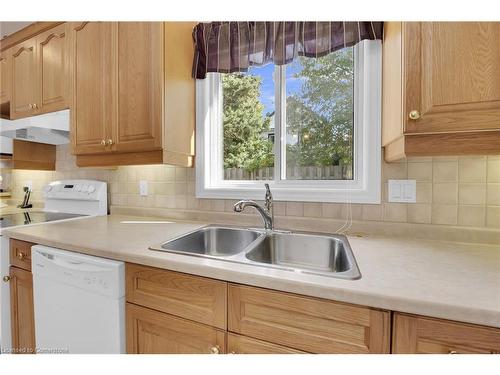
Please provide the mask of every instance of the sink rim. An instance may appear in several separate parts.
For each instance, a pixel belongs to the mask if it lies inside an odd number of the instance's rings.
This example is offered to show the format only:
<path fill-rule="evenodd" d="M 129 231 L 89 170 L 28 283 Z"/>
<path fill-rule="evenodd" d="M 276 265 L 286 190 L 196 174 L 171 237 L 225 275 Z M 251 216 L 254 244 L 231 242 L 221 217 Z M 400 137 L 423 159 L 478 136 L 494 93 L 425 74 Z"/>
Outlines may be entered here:
<path fill-rule="evenodd" d="M 284 270 L 311 275 L 319 275 L 329 277 L 353 280 L 359 280 L 362 276 L 346 235 L 340 234 L 332 234 L 311 232 L 299 231 L 288 232 L 270 231 L 266 235 L 255 240 L 253 248 L 244 253 L 248 264 L 252 264 L 263 267 Z M 341 242 L 344 248 L 344 252 L 350 267 L 349 269 L 340 272 L 326 271 L 319 271 L 306 268 L 286 266 L 282 265 L 255 261 L 247 257 L 249 254 L 257 250 L 259 245 L 270 235 L 273 236 L 290 236 L 313 237 L 317 237 L 337 240 Z"/>
<path fill-rule="evenodd" d="M 281 270 L 301 274 L 348 280 L 358 280 L 363 278 L 351 247 L 346 235 L 336 233 L 310 232 L 306 231 L 272 230 L 267 230 L 259 228 L 225 225 L 209 224 L 179 235 L 157 245 L 150 246 L 149 249 L 155 251 L 160 251 L 173 254 L 197 257 L 236 263 L 254 266 L 262 268 Z M 297 268 L 255 261 L 247 258 L 247 254 L 256 249 L 258 245 L 266 239 L 270 235 L 288 235 L 320 237 L 341 241 L 344 247 L 345 254 L 350 266 L 348 270 L 340 272 L 317 271 L 305 268 Z M 202 230 L 210 229 L 211 228 L 228 229 L 254 232 L 258 236 L 244 248 L 236 253 L 223 256 L 216 256 L 204 253 L 195 253 L 187 251 L 163 248 L 164 245 Z"/>
<path fill-rule="evenodd" d="M 233 257 L 247 251 L 250 246 L 262 237 L 265 236 L 265 231 L 260 231 L 252 228 L 248 228 L 232 226 L 227 226 L 211 224 L 190 231 L 180 235 L 172 238 L 156 246 L 150 246 L 149 249 L 151 250 L 160 251 L 198 257 L 222 260 Z M 245 247 L 239 251 L 235 253 L 226 255 L 213 255 L 205 253 L 197 253 L 183 250 L 171 249 L 163 247 L 165 245 L 193 234 L 197 232 L 206 230 L 209 229 L 226 229 L 251 232 L 257 234 L 257 237 L 253 240 Z"/>

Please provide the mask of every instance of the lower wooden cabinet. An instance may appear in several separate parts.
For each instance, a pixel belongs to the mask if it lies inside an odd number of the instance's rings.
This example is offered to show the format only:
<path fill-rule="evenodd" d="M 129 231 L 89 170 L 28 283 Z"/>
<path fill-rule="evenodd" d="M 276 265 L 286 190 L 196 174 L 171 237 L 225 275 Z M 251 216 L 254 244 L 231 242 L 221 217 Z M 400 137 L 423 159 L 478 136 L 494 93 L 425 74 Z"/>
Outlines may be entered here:
<path fill-rule="evenodd" d="M 427 354 L 489 354 L 487 353 L 496 354 L 500 353 L 500 329 L 436 319 L 410 315 L 395 313 L 394 317 L 393 334 L 393 353 L 400 354 L 414 354 L 418 353 Z"/>
<path fill-rule="evenodd" d="M 32 273 L 29 271 L 14 267 L 10 267 L 10 285 L 11 307 L 11 319 L 12 337 L 13 353 L 35 353 L 35 332 Z"/>
<path fill-rule="evenodd" d="M 227 333 L 227 352 L 230 354 L 305 354 L 305 352 L 279 345 L 251 338 L 244 336 L 231 333 Z"/>
<path fill-rule="evenodd" d="M 225 341 L 225 331 L 160 312 L 146 308 L 127 303 L 126 308 L 126 319 L 127 353 L 142 354 L 201 354 L 205 353 L 218 354 L 225 353 L 226 348 Z"/>
<path fill-rule="evenodd" d="M 281 345 L 313 353 L 390 353 L 390 312 L 372 309 L 365 307 L 347 304 L 247 286 L 237 285 L 229 285 L 228 302 L 228 330 L 236 333 Z"/>

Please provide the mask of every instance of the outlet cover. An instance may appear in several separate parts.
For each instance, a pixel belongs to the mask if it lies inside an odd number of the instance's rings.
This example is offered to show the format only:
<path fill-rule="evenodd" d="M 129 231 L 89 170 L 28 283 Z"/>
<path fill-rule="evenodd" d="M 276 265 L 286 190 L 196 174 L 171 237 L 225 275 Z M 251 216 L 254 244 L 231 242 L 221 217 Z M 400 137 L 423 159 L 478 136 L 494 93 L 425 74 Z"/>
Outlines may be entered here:
<path fill-rule="evenodd" d="M 388 202 L 401 203 L 416 203 L 416 180 L 388 180 Z"/>
<path fill-rule="evenodd" d="M 147 180 L 140 180 L 139 183 L 139 187 L 140 195 L 143 196 L 147 196 L 148 194 L 148 184 Z"/>

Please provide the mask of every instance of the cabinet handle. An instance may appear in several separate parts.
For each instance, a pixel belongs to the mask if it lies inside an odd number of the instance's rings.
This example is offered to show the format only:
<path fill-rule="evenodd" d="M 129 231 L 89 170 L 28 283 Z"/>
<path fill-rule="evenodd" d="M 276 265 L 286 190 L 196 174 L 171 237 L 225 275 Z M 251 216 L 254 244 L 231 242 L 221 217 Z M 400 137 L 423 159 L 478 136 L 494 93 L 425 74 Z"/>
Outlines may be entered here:
<path fill-rule="evenodd" d="M 9 276 L 4 276 L 3 279 L 4 282 L 9 282 L 11 279 L 11 277 Z"/>
<path fill-rule="evenodd" d="M 103 138 L 103 140 L 101 140 L 100 144 L 103 146 L 107 145 L 106 144 L 106 142 Z"/>
<path fill-rule="evenodd" d="M 416 110 L 411 110 L 409 114 L 409 118 L 412 120 L 416 120 L 420 118 L 421 116 L 420 112 Z"/>
<path fill-rule="evenodd" d="M 20 251 L 17 255 L 17 257 L 19 260 L 23 260 L 25 258 L 25 254 L 21 252 Z"/>
<path fill-rule="evenodd" d="M 451 350 L 447 353 L 450 354 L 459 354 L 458 351 L 454 350 Z"/>
<path fill-rule="evenodd" d="M 217 345 L 213 346 L 210 349 L 211 354 L 220 354 L 220 347 Z"/>
<path fill-rule="evenodd" d="M 108 139 L 106 142 L 107 145 L 112 145 L 114 143 L 112 139 Z"/>

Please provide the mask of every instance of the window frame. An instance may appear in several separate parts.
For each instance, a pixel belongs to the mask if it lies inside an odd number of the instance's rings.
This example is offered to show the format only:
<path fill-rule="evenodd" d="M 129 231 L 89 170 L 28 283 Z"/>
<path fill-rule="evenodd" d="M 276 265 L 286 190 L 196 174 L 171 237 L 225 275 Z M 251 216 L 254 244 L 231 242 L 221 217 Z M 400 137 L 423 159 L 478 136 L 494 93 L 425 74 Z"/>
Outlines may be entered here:
<path fill-rule="evenodd" d="M 263 199 L 263 183 L 269 183 L 275 200 L 284 201 L 355 203 L 380 203 L 381 199 L 381 98 L 382 52 L 381 41 L 364 40 L 353 47 L 354 59 L 354 151 L 353 180 L 281 180 L 278 171 L 274 172 L 275 180 L 223 180 L 222 99 L 220 76 L 216 73 L 208 73 L 206 79 L 196 81 L 196 198 L 232 199 Z M 286 135 L 286 128 L 281 126 L 286 110 L 286 83 L 275 86 L 277 100 L 281 102 L 276 105 L 275 118 L 275 150 L 278 155 L 277 162 L 281 163 L 280 171 L 283 171 L 282 145 Z M 285 76 L 285 70 L 278 66 L 275 71 L 282 76 L 282 83 Z"/>

